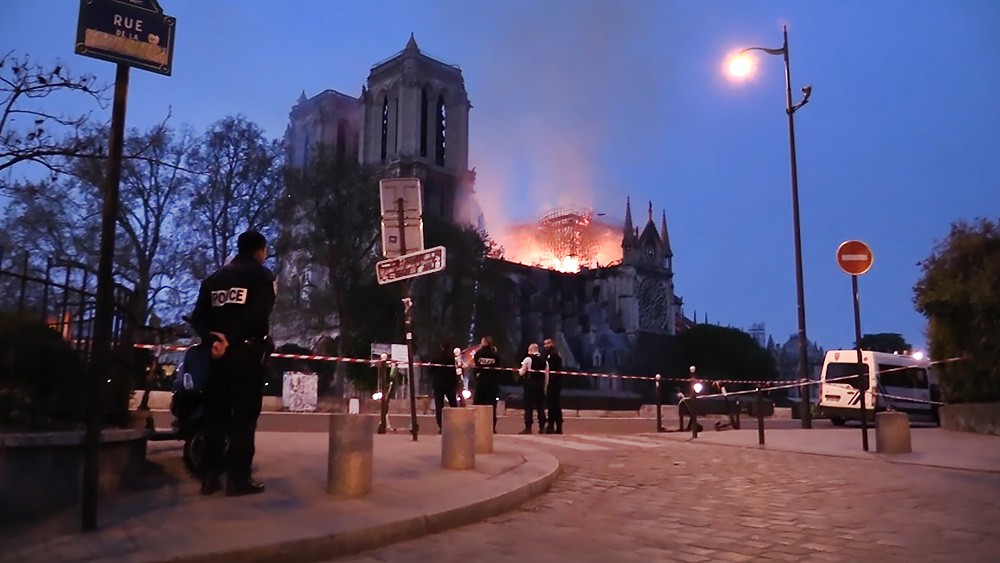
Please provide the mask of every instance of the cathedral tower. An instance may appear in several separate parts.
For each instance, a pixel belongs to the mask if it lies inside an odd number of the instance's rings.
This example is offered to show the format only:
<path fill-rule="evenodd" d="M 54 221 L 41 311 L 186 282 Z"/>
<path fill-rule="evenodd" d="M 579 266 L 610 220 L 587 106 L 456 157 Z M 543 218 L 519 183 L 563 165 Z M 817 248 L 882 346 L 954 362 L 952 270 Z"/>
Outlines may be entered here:
<path fill-rule="evenodd" d="M 403 51 L 372 67 L 361 97 L 364 113 L 361 135 L 361 162 L 388 167 L 388 176 L 420 178 L 424 187 L 423 202 L 425 214 L 454 221 L 459 206 L 471 191 L 475 175 L 468 168 L 469 112 L 471 106 L 465 88 L 463 75 L 459 67 L 438 61 L 422 53 L 412 34 Z"/>

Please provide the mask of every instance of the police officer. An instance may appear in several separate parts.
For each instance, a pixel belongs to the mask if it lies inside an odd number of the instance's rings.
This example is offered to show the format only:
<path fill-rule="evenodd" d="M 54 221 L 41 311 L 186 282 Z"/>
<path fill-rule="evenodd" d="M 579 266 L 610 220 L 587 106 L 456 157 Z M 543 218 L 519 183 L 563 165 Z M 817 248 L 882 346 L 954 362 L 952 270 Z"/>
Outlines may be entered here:
<path fill-rule="evenodd" d="M 523 384 L 524 414 L 525 428 L 519 434 L 531 434 L 534 410 L 537 414 L 540 434 L 544 434 L 546 430 L 545 397 L 547 382 L 546 364 L 544 359 L 541 355 L 537 343 L 531 343 L 528 347 L 528 354 L 523 360 L 518 370 Z"/>
<path fill-rule="evenodd" d="M 229 497 L 263 492 L 265 485 L 251 478 L 251 467 L 255 451 L 254 438 L 257 421 L 261 410 L 263 382 L 265 375 L 264 363 L 272 348 L 269 336 L 269 319 L 275 299 L 273 275 L 263 264 L 266 257 L 266 239 L 257 231 L 246 231 L 237 238 L 238 254 L 233 260 L 203 281 L 191 320 L 194 329 L 204 342 L 212 343 L 212 356 L 205 388 L 205 415 L 206 423 L 204 453 L 205 470 L 200 493 L 207 495 L 221 489 L 221 471 L 227 471 L 226 493 Z M 223 453 L 226 436 L 230 442 L 224 462 Z"/>
<path fill-rule="evenodd" d="M 491 336 L 484 336 L 481 341 L 481 345 L 474 355 L 473 361 L 475 368 L 475 383 L 473 405 L 493 405 L 493 432 L 496 433 L 497 417 L 497 401 L 499 390 L 500 359 Z"/>
<path fill-rule="evenodd" d="M 562 373 L 557 373 L 563 369 L 562 359 L 556 347 L 552 338 L 546 338 L 543 343 L 544 350 L 543 355 L 549 371 L 548 380 L 545 393 L 546 405 L 548 412 L 548 420 L 545 432 L 549 434 L 562 434 L 563 415 L 561 405 Z"/>
<path fill-rule="evenodd" d="M 450 407 L 457 408 L 458 404 L 456 396 L 458 377 L 454 366 L 455 362 L 454 354 L 449 343 L 442 341 L 436 354 L 431 360 L 432 365 L 428 369 L 431 373 L 432 384 L 434 396 L 435 416 L 440 435 L 442 428 L 442 411 L 446 400 Z"/>

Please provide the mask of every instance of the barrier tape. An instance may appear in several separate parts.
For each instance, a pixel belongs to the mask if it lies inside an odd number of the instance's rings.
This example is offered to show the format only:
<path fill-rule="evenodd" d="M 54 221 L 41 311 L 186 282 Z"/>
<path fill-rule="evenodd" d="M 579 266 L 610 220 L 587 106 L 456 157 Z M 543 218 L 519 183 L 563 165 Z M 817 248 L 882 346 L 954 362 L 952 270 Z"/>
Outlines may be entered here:
<path fill-rule="evenodd" d="M 916 403 L 928 404 L 941 406 L 947 403 L 941 402 L 928 400 L 897 396 L 884 393 L 880 393 L 876 392 L 875 395 L 884 397 L 896 400 L 905 401 Z"/>
<path fill-rule="evenodd" d="M 660 377 L 659 382 L 675 382 L 692 384 L 696 382 L 728 384 L 757 385 L 765 391 L 770 391 L 819 384 L 820 380 L 750 380 L 683 378 Z M 376 365 L 380 360 L 309 354 L 271 353 L 271 358 L 311 361 L 343 362 Z M 592 377 L 610 379 L 614 378 L 629 380 L 657 381 L 656 376 L 647 376 L 612 374 L 577 371 L 561 371 L 550 371 L 551 374 Z M 165 351 L 186 351 L 190 346 L 172 345 L 134 344 L 135 348 L 154 350 L 155 354 L 160 355 Z M 429 362 L 414 362 L 413 366 L 457 368 L 454 363 L 444 364 Z M 964 356 L 927 362 L 928 365 L 964 360 Z M 474 369 L 517 372 L 519 368 L 501 367 Z M 824 380 L 828 383 L 856 379 L 854 375 Z M 757 390 L 729 391 L 727 395 L 754 393 Z M 881 373 L 905 369 L 916 366 L 903 366 L 886 370 Z M 721 394 L 697 396 L 704 398 L 724 396 Z M 399 363 L 392 360 L 385 360 L 392 363 Z M 466 369 L 472 366 L 461 366 Z"/>

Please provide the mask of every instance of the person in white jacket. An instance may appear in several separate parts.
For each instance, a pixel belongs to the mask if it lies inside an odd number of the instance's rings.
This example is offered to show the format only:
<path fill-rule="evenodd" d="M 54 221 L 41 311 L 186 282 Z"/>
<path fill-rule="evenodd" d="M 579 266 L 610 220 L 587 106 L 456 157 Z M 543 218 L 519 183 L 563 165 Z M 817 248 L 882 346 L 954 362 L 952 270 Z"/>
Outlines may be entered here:
<path fill-rule="evenodd" d="M 539 433 L 544 434 L 546 422 L 545 405 L 545 394 L 548 381 L 548 371 L 546 361 L 540 354 L 538 345 L 533 343 L 528 346 L 528 354 L 522 361 L 518 371 L 523 384 L 524 410 L 525 427 L 521 434 L 532 434 L 533 411 L 537 411 L 537 415 L 539 427 Z"/>

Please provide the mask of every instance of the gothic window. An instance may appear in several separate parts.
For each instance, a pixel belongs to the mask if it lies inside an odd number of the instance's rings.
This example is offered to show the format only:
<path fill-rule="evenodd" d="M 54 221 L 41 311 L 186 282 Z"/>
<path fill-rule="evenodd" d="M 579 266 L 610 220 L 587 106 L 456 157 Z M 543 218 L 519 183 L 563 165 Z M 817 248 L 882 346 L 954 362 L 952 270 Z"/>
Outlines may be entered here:
<path fill-rule="evenodd" d="M 311 164 L 310 145 L 310 138 L 307 132 L 304 137 L 304 142 L 302 156 L 302 164 L 303 168 L 304 168 Z"/>
<path fill-rule="evenodd" d="M 381 160 L 384 162 L 387 156 L 388 128 L 389 119 L 388 112 L 389 106 L 388 97 L 384 95 L 383 99 L 381 127 Z"/>
<path fill-rule="evenodd" d="M 419 154 L 422 158 L 427 156 L 428 117 L 428 97 L 426 89 L 422 89 L 421 93 L 420 114 L 420 137 Z"/>
<path fill-rule="evenodd" d="M 603 352 L 599 349 L 594 349 L 592 357 L 592 366 L 596 368 L 598 367 L 602 367 L 603 361 Z"/>
<path fill-rule="evenodd" d="M 439 96 L 437 101 L 436 110 L 436 135 L 435 158 L 435 163 L 439 166 L 445 166 L 446 140 L 446 109 L 443 96 Z"/>

